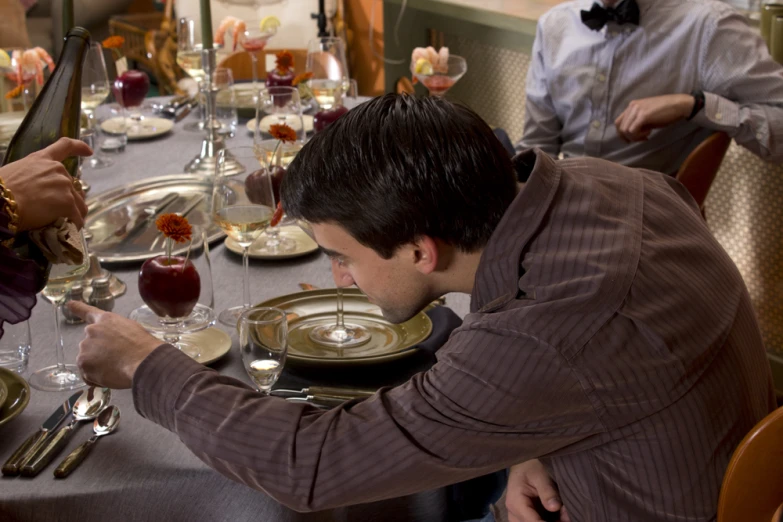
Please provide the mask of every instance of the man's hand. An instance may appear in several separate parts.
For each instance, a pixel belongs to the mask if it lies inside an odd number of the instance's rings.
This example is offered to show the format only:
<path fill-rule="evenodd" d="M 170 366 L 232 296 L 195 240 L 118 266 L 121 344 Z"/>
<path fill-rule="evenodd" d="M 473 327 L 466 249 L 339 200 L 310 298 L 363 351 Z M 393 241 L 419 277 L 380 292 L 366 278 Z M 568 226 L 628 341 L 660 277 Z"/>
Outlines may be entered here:
<path fill-rule="evenodd" d="M 542 507 L 550 512 L 560 512 L 560 522 L 570 522 L 570 519 L 561 501 L 556 486 L 540 461 L 534 459 L 511 467 L 506 494 L 506 506 L 510 522 L 539 522 L 543 521 L 537 510 Z"/>
<path fill-rule="evenodd" d="M 687 118 L 691 114 L 695 101 L 694 96 L 687 94 L 675 94 L 646 98 L 632 101 L 615 121 L 615 126 L 620 137 L 628 142 L 642 141 L 646 140 L 653 129 L 662 128 Z"/>
<path fill-rule="evenodd" d="M 83 193 L 75 188 L 73 183 L 74 179 L 70 176 L 61 162 L 70 156 L 91 156 L 92 150 L 84 142 L 67 138 L 62 138 L 49 147 L 0 168 L 0 175 L 6 187 L 11 191 L 18 206 L 19 229 L 23 231 L 44 227 L 61 217 L 67 218 L 79 228 L 83 227 L 87 209 Z"/>
<path fill-rule="evenodd" d="M 151 335 L 139 324 L 116 314 L 104 311 L 77 301 L 72 301 L 67 304 L 70 311 L 88 323 L 85 329 L 86 338 L 81 342 L 77 363 L 86 382 L 96 385 L 117 389 L 130 388 L 136 369 L 146 356 L 163 343 Z"/>

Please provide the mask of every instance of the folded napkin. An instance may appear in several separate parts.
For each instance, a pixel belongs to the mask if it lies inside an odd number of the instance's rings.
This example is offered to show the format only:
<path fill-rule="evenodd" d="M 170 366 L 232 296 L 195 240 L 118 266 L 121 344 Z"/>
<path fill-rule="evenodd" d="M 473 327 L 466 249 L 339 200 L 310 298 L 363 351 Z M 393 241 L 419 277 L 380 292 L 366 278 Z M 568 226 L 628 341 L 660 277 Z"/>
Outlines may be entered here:
<path fill-rule="evenodd" d="M 418 350 L 413 354 L 394 361 L 371 365 L 349 366 L 324 371 L 323 367 L 286 367 L 274 388 L 298 389 L 313 385 L 375 389 L 384 386 L 395 386 L 406 382 L 410 377 L 431 367 L 436 362 L 436 353 L 446 342 L 454 329 L 462 325 L 462 320 L 451 309 L 444 306 L 438 306 L 426 312 L 433 324 L 433 330 L 429 337 L 416 346 Z"/>
<path fill-rule="evenodd" d="M 61 217 L 51 225 L 28 232 L 29 237 L 40 249 L 49 262 L 56 264 L 78 265 L 84 261 L 84 254 L 78 230 L 74 224 Z"/>

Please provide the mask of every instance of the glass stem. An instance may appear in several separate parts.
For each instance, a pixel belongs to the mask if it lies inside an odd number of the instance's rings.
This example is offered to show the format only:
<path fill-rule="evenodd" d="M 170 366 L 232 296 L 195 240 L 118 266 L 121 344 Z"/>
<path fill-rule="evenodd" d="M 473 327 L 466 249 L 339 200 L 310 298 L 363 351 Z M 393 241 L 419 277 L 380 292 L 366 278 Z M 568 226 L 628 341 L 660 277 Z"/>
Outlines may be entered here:
<path fill-rule="evenodd" d="M 337 288 L 337 318 L 336 323 L 338 329 L 345 329 L 344 319 L 343 296 L 343 292 L 342 288 Z"/>
<path fill-rule="evenodd" d="M 256 92 L 258 91 L 258 82 L 257 63 L 258 61 L 257 52 L 252 52 L 248 54 L 250 54 L 252 63 L 252 77 L 253 91 Z"/>
<path fill-rule="evenodd" d="M 57 367 L 57 372 L 66 372 L 67 370 L 65 366 L 64 355 L 64 343 L 60 329 L 59 316 L 59 308 L 63 301 L 61 298 L 60 300 L 52 302 L 54 309 L 55 336 Z"/>
<path fill-rule="evenodd" d="M 247 247 L 243 247 L 243 257 L 244 279 L 244 296 L 243 305 L 246 309 L 251 307 L 249 276 L 249 246 L 245 246 Z"/>

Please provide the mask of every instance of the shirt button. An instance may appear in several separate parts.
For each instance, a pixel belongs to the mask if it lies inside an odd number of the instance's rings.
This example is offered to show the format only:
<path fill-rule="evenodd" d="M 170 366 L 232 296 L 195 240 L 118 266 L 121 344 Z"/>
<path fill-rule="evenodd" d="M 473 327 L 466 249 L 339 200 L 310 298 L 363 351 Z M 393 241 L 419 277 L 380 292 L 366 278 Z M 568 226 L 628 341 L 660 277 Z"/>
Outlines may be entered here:
<path fill-rule="evenodd" d="M 593 128 L 598 128 L 601 126 L 601 122 L 598 120 L 593 120 L 592 123 Z"/>
<path fill-rule="evenodd" d="M 718 113 L 715 114 L 715 119 L 717 120 L 721 120 L 722 118 L 722 114 L 718 112 Z"/>
<path fill-rule="evenodd" d="M 603 74 L 599 74 L 597 77 L 598 81 L 600 82 L 604 82 L 606 80 L 606 76 Z"/>
<path fill-rule="evenodd" d="M 760 140 L 764 139 L 763 138 L 762 132 L 761 134 L 760 132 L 756 134 L 756 139 Z"/>

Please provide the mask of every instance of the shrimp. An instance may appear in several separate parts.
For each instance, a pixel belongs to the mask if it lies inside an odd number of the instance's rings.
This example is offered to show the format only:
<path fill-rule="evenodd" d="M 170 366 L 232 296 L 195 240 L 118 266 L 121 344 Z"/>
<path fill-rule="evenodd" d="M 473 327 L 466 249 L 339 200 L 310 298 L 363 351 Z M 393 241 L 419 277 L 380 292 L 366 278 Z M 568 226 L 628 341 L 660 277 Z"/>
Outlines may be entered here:
<path fill-rule="evenodd" d="M 439 62 L 438 69 L 443 72 L 447 72 L 448 70 L 449 51 L 448 47 L 441 47 L 438 53 L 439 58 Z"/>
<path fill-rule="evenodd" d="M 239 20 L 236 17 L 228 16 L 223 19 L 218 28 L 215 34 L 214 39 L 214 43 L 221 45 L 225 45 L 225 34 L 228 29 L 234 27 Z"/>
<path fill-rule="evenodd" d="M 54 70 L 55 65 L 49 54 L 41 47 L 35 48 L 26 50 L 22 52 L 14 51 L 13 56 L 17 63 L 17 69 L 18 83 L 24 83 L 25 72 L 30 73 L 34 72 L 36 81 L 38 85 L 44 84 L 43 65 L 45 63 L 50 72 Z"/>
<path fill-rule="evenodd" d="M 232 51 L 236 51 L 239 43 L 240 35 L 244 34 L 246 30 L 246 23 L 242 20 L 229 16 L 224 18 L 219 26 L 214 38 L 215 43 L 225 46 L 225 33 L 230 30 L 232 34 Z"/>
<path fill-rule="evenodd" d="M 19 50 L 12 50 L 12 63 L 16 65 L 16 77 L 15 82 L 16 80 L 17 85 L 21 85 L 23 83 L 23 79 L 22 72 L 23 74 L 22 65 L 22 52 Z"/>
<path fill-rule="evenodd" d="M 55 67 L 55 64 L 48 52 L 44 49 L 40 47 L 36 47 L 31 50 L 36 53 L 39 58 L 45 62 L 47 67 L 50 72 L 54 72 L 53 71 Z"/>

